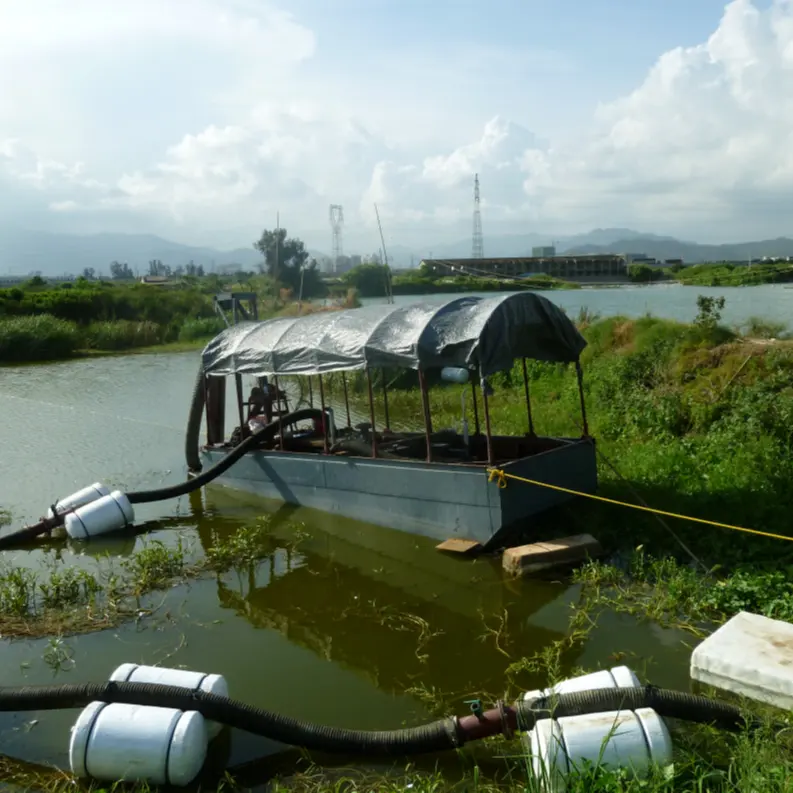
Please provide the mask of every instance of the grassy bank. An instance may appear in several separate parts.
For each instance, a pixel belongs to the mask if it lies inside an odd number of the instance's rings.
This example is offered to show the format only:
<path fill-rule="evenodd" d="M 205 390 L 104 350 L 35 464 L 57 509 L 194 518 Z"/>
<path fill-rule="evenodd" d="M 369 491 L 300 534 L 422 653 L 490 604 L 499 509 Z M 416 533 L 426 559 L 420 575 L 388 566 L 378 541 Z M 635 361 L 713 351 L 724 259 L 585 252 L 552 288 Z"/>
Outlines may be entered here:
<path fill-rule="evenodd" d="M 506 280 L 502 278 L 494 278 L 470 276 L 452 276 L 442 277 L 411 274 L 393 277 L 392 290 L 394 295 L 422 295 L 443 293 L 494 292 L 559 289 L 574 289 L 581 288 L 578 284 L 558 279 L 544 274 L 519 280 Z"/>
<path fill-rule="evenodd" d="M 81 289 L 32 291 L 33 299 L 21 290 L 0 290 L 7 293 L 18 292 L 24 296 L 19 300 L 0 295 L 0 364 L 60 360 L 84 355 L 118 353 L 133 351 L 180 351 L 199 348 L 225 327 L 225 323 L 214 311 L 210 297 L 197 290 L 191 295 L 144 286 L 124 287 L 101 287 Z M 359 303 L 353 289 L 333 303 L 295 302 L 288 294 L 277 299 L 265 296 L 259 303 L 259 315 L 262 319 L 275 316 L 303 314 L 340 307 L 353 307 Z M 128 305 L 126 301 L 130 294 L 137 296 L 141 289 L 145 293 L 139 304 Z M 109 289 L 118 289 L 108 301 L 102 291 Z M 118 316 L 126 312 L 135 318 Z"/>
<path fill-rule="evenodd" d="M 793 281 L 793 262 L 757 262 L 749 266 L 745 264 L 738 265 L 731 263 L 706 263 L 685 267 L 670 275 L 684 285 L 711 286 L 745 286 L 775 283 L 784 283 Z"/>

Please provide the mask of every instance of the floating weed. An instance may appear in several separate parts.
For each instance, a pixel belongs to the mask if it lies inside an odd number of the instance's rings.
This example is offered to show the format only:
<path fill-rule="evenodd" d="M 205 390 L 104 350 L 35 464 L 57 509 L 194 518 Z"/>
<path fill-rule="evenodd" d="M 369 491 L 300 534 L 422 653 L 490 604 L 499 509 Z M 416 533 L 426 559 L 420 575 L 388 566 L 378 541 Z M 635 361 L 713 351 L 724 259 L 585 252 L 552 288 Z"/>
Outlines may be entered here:
<path fill-rule="evenodd" d="M 51 572 L 47 581 L 38 583 L 38 588 L 41 595 L 41 604 L 46 609 L 64 609 L 72 606 L 92 603 L 97 595 L 102 589 L 100 582 L 87 571 L 68 567 L 61 571 L 55 571 Z"/>
<path fill-rule="evenodd" d="M 478 611 L 484 626 L 484 632 L 477 638 L 482 642 L 486 642 L 491 638 L 497 651 L 506 657 L 510 659 L 510 653 L 506 650 L 504 645 L 508 646 L 510 642 L 508 621 L 509 617 L 508 612 L 505 608 L 503 612 L 496 617 L 496 624 L 492 627 L 488 624 L 486 616 L 482 610 Z"/>
<path fill-rule="evenodd" d="M 186 554 L 180 537 L 175 547 L 170 547 L 158 540 L 150 540 L 129 559 L 125 560 L 122 564 L 132 580 L 135 593 L 140 595 L 169 584 L 176 578 L 182 575 L 185 569 Z"/>
<path fill-rule="evenodd" d="M 222 537 L 215 531 L 212 535 L 212 546 L 206 550 L 206 564 L 211 570 L 224 571 L 232 568 L 248 566 L 260 560 L 272 552 L 272 539 L 270 529 L 270 517 L 262 516 L 254 526 L 240 528 L 227 537 Z"/>
<path fill-rule="evenodd" d="M 73 653 L 73 649 L 66 643 L 62 637 L 51 637 L 43 654 L 42 658 L 45 664 L 55 673 L 69 670 L 74 667 Z"/>
<path fill-rule="evenodd" d="M 36 601 L 35 597 L 36 575 L 32 570 L 21 567 L 12 567 L 3 571 L 0 577 L 0 613 L 16 618 L 23 618 L 29 616 L 34 609 Z"/>

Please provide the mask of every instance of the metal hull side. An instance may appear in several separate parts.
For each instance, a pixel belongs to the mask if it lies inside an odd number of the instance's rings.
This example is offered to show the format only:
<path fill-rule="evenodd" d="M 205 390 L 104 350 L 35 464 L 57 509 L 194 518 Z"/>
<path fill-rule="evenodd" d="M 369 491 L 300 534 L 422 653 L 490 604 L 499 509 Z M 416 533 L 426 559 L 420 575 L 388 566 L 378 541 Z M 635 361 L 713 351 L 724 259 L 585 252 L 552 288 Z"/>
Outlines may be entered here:
<path fill-rule="evenodd" d="M 269 498 L 441 541 L 456 536 L 486 543 L 502 528 L 525 520 L 571 498 L 566 494 L 513 481 L 504 490 L 489 481 L 484 468 L 411 461 L 333 457 L 311 454 L 254 451 L 245 456 L 216 480 L 217 484 Z M 583 441 L 510 463 L 503 468 L 510 473 L 586 492 L 594 492 L 597 485 L 595 453 L 592 443 Z M 225 450 L 204 449 L 201 453 L 205 468 L 213 465 L 225 456 Z"/>
<path fill-rule="evenodd" d="M 274 451 L 255 451 L 246 455 L 215 481 L 219 484 L 259 495 L 369 523 L 428 537 L 442 541 L 454 535 L 486 543 L 501 526 L 501 508 L 497 485 L 489 483 L 484 469 L 409 461 L 338 457 Z M 226 453 L 217 450 L 201 450 L 204 467 L 215 465 Z"/>
<path fill-rule="evenodd" d="M 595 494 L 598 486 L 596 449 L 593 440 L 579 439 L 571 444 L 505 464 L 501 467 L 506 473 L 584 493 Z M 575 496 L 552 489 L 508 479 L 506 488 L 500 490 L 502 522 L 506 526 L 517 524 L 532 516 L 571 500 Z"/>

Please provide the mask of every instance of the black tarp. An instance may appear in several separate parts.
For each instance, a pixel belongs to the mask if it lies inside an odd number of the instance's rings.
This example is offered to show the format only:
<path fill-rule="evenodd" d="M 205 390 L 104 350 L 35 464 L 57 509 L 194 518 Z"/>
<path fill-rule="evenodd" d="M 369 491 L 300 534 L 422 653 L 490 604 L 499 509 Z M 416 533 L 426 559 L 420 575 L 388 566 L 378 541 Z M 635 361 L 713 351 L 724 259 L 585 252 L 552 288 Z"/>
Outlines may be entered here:
<path fill-rule="evenodd" d="M 522 357 L 555 362 L 575 362 L 586 345 L 585 340 L 563 311 L 543 296 L 530 292 L 518 292 L 506 296 L 484 297 L 464 296 L 442 303 L 423 302 L 404 305 L 370 305 L 355 309 L 319 312 L 304 316 L 240 323 L 222 332 L 207 345 L 202 354 L 204 370 L 209 375 L 244 374 L 254 376 L 277 375 L 314 375 L 338 371 L 388 367 L 418 369 L 446 367 L 480 368 L 482 378 L 510 367 L 514 360 Z"/>

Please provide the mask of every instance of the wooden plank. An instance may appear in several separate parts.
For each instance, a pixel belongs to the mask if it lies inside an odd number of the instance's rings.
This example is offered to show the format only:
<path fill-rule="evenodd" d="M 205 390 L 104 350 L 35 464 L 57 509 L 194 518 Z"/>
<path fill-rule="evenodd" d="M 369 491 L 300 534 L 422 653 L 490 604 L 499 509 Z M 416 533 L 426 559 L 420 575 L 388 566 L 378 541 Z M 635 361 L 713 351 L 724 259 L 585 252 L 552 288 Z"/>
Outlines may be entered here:
<path fill-rule="evenodd" d="M 559 566 L 579 563 L 600 555 L 602 551 L 600 544 L 591 534 L 581 534 L 558 539 L 525 545 L 505 550 L 502 557 L 502 567 L 509 574 L 515 576 L 526 575 Z"/>
<path fill-rule="evenodd" d="M 479 542 L 462 538 L 449 538 L 435 547 L 440 551 L 461 554 L 473 553 L 476 550 L 481 550 L 482 546 Z"/>

